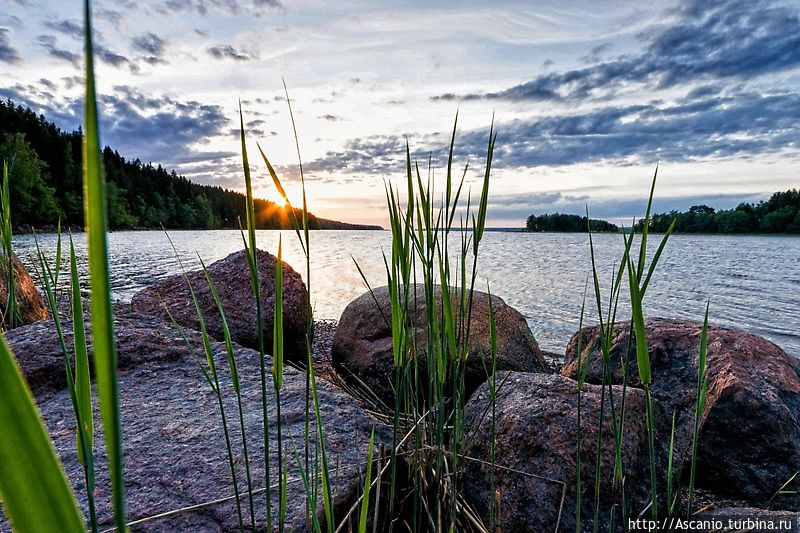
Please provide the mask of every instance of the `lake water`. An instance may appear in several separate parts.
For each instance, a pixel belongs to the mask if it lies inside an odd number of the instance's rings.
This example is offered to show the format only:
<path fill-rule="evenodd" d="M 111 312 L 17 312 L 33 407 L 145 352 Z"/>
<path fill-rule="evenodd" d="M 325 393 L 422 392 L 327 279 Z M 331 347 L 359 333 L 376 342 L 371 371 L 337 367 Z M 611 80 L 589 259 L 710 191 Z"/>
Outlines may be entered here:
<path fill-rule="evenodd" d="M 768 338 L 795 356 L 800 356 L 800 237 L 678 235 L 671 237 L 646 296 L 645 309 L 647 316 L 673 317 L 702 321 L 706 300 L 710 300 L 710 321 L 715 323 L 740 329 Z M 566 341 L 577 330 L 585 281 L 591 270 L 588 239 L 584 234 L 534 234 L 510 232 L 487 232 L 481 246 L 477 289 L 484 290 L 489 282 L 492 292 L 523 313 L 543 349 L 563 354 Z M 346 305 L 366 290 L 352 259 L 357 260 L 373 287 L 387 283 L 381 252 L 391 253 L 389 231 L 320 231 L 311 233 L 311 289 L 316 318 L 337 319 Z M 179 267 L 164 232 L 112 232 L 109 237 L 113 292 L 116 298 L 128 302 L 137 291 L 164 276 L 179 272 Z M 243 247 L 239 231 L 174 231 L 169 232 L 182 258 L 196 267 L 198 252 L 207 265 Z M 276 254 L 279 233 L 283 235 L 284 259 L 306 278 L 302 252 L 294 232 L 258 231 L 259 247 Z M 605 287 L 624 247 L 620 235 L 594 235 L 596 258 Z M 21 259 L 32 266 L 35 247 L 32 235 L 15 236 L 15 248 Z M 39 235 L 40 244 L 51 258 L 55 253 L 56 235 Z M 74 236 L 81 269 L 85 273 L 85 239 L 83 234 Z M 588 311 L 585 324 L 596 323 L 596 314 Z M 627 305 L 620 303 L 620 318 L 628 318 Z M 587 304 L 587 311 L 593 310 L 593 300 Z"/>

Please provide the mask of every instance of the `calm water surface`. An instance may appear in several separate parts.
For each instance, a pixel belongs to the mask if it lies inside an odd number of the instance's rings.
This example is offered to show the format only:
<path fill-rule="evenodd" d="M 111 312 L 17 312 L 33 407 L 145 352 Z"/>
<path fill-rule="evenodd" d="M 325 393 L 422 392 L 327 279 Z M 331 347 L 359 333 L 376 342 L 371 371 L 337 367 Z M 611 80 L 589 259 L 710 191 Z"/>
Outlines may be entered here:
<path fill-rule="evenodd" d="M 795 356 L 800 356 L 800 238 L 796 237 L 673 235 L 659 263 L 658 271 L 646 294 L 645 311 L 648 316 L 674 317 L 702 321 L 706 300 L 711 300 L 711 322 L 742 329 L 768 338 Z M 488 231 L 481 245 L 478 289 L 485 290 L 487 281 L 494 293 L 522 312 L 543 349 L 562 353 L 569 337 L 577 330 L 584 285 L 591 268 L 587 235 L 581 234 L 535 234 Z M 390 253 L 390 233 L 385 231 L 312 231 L 311 289 L 316 318 L 338 319 L 346 304 L 366 290 L 352 259 L 357 260 L 373 287 L 386 284 L 381 250 Z M 163 277 L 179 272 L 179 265 L 163 232 L 116 232 L 109 235 L 112 287 L 116 298 L 128 302 L 137 291 Z M 239 231 L 172 231 L 171 236 L 183 260 L 196 267 L 198 252 L 207 265 L 243 247 Z M 258 231 L 259 247 L 275 254 L 279 233 L 283 234 L 284 259 L 306 277 L 302 253 L 294 232 Z M 597 264 L 606 287 L 623 249 L 620 235 L 598 235 L 594 237 Z M 35 248 L 32 236 L 16 236 L 14 245 L 20 257 L 31 267 Z M 40 244 L 52 259 L 55 253 L 55 235 L 39 235 Z M 86 272 L 84 235 L 75 236 L 81 271 Z M 596 313 L 588 313 L 585 323 L 596 323 Z M 627 305 L 620 304 L 622 318 L 628 318 Z"/>

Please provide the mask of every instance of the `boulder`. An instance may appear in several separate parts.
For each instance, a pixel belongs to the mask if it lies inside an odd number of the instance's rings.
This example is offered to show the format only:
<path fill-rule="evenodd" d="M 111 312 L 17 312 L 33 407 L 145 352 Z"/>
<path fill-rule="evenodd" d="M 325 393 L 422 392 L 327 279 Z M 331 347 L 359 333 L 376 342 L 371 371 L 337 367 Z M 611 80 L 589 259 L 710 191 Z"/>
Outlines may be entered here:
<path fill-rule="evenodd" d="M 258 327 L 256 317 L 256 304 L 252 294 L 250 272 L 246 253 L 242 250 L 208 266 L 208 271 L 217 288 L 233 341 L 247 347 L 258 350 Z M 189 289 L 182 275 L 174 275 L 161 280 L 135 294 L 131 302 L 132 309 L 138 313 L 161 317 L 169 322 L 164 304 L 180 325 L 199 330 L 199 324 Z M 306 303 L 307 294 L 305 285 L 300 275 L 284 262 L 283 267 L 283 297 L 285 353 L 287 358 L 305 361 L 306 356 L 305 341 L 306 322 L 308 310 Z M 260 275 L 260 291 L 262 311 L 262 325 L 267 354 L 272 351 L 275 288 L 274 279 L 277 257 L 258 249 L 257 258 Z M 188 277 L 195 292 L 210 335 L 219 341 L 224 340 L 221 319 L 202 269 L 188 273 Z"/>
<path fill-rule="evenodd" d="M 701 419 L 697 460 L 697 484 L 718 494 L 748 501 L 756 505 L 765 505 L 781 486 L 800 470 L 800 360 L 787 354 L 775 344 L 752 334 L 711 325 L 708 332 L 707 397 Z M 688 463 L 694 425 L 697 382 L 697 364 L 702 324 L 680 320 L 648 319 L 646 325 L 653 379 L 651 390 L 667 418 L 676 413 L 676 461 Z M 599 327 L 583 328 L 569 342 L 562 374 L 572 377 L 576 376 L 578 335 L 582 335 L 583 357 L 589 362 L 587 381 L 601 384 L 603 368 L 598 341 Z M 611 356 L 614 383 L 621 383 L 623 362 L 629 342 L 630 322 L 622 322 L 615 327 Z M 772 502 L 773 508 L 800 510 L 800 497 L 794 493 L 776 496 Z M 634 353 L 632 353 L 629 385 L 640 386 Z M 787 490 L 798 490 L 796 484 Z"/>
<path fill-rule="evenodd" d="M 496 418 L 495 493 L 490 491 L 492 424 L 488 383 L 479 387 L 465 407 L 464 494 L 488 528 L 490 501 L 499 502 L 497 528 L 505 533 L 555 530 L 568 532 L 576 530 L 577 472 L 577 382 L 562 376 L 513 372 L 506 375 L 497 374 L 499 387 L 495 407 Z M 626 396 L 626 417 L 621 449 L 623 465 L 625 500 L 632 515 L 636 516 L 648 505 L 650 497 L 650 478 L 645 396 L 641 390 L 628 389 Z M 591 532 L 594 517 L 595 463 L 600 422 L 601 386 L 585 385 L 581 398 L 581 529 Z M 599 523 L 601 532 L 609 530 L 611 506 L 622 501 L 622 486 L 613 484 L 615 447 L 608 398 L 606 393 L 602 429 Z M 659 477 L 665 474 L 665 450 L 659 439 L 657 461 Z M 622 397 L 621 387 L 613 387 L 617 407 Z M 621 514 L 617 506 L 615 514 L 618 524 Z"/>
<path fill-rule="evenodd" d="M 21 324 L 27 324 L 46 319 L 49 314 L 44 300 L 35 285 L 23 263 L 13 254 L 13 259 L 15 282 L 15 292 Z M 9 326 L 7 319 L 4 315 L 8 304 L 8 290 L 6 279 L 7 260 L 6 255 L 0 252 L 0 329 L 5 329 Z"/>
<path fill-rule="evenodd" d="M 342 313 L 334 338 L 332 349 L 332 363 L 345 379 L 353 375 L 364 383 L 379 397 L 385 400 L 394 398 L 393 356 L 391 322 L 391 306 L 388 287 L 384 286 L 374 290 L 374 295 L 367 292 L 351 302 Z M 540 350 L 522 314 L 508 305 L 500 297 L 492 296 L 497 332 L 497 369 L 530 372 L 544 371 L 547 367 Z M 489 297 L 487 293 L 474 291 L 470 336 L 473 342 L 467 362 L 465 388 L 468 395 L 487 379 L 479 349 L 489 358 L 490 354 Z M 408 305 L 417 310 L 409 319 L 412 325 L 416 327 L 416 344 L 418 349 L 426 347 L 427 337 L 426 309 L 423 285 L 416 285 L 416 306 L 413 302 Z M 441 307 L 441 290 L 437 287 L 435 294 L 436 300 Z"/>
<path fill-rule="evenodd" d="M 119 377 L 128 521 L 138 520 L 164 512 L 232 496 L 234 492 L 217 400 L 197 365 L 196 355 L 205 361 L 199 333 L 185 330 L 193 349 L 188 348 L 178 331 L 155 318 L 130 315 L 115 320 L 121 369 Z M 337 515 L 341 518 L 360 494 L 371 429 L 375 428 L 375 446 L 391 443 L 391 429 L 367 415 L 353 399 L 322 379 L 317 384 Z M 305 374 L 287 366 L 281 397 L 285 462 L 288 467 L 287 530 L 307 531 L 305 492 L 291 444 L 293 440 L 302 458 L 305 417 Z M 74 416 L 68 393 L 50 383 L 46 389 L 34 387 L 37 403 L 86 517 L 87 511 L 82 469 L 76 458 Z M 242 398 L 254 488 L 264 487 L 262 418 L 257 352 L 237 345 L 235 351 L 242 381 Z M 239 531 L 234 501 L 230 500 L 139 524 L 135 531 Z M 52 320 L 19 328 L 8 334 L 9 343 L 22 363 L 41 357 L 50 360 L 55 334 Z M 232 438 L 240 490 L 247 490 L 236 403 L 230 383 L 224 343 L 212 343 L 222 385 L 228 425 Z M 96 500 L 101 529 L 111 526 L 110 484 L 102 440 L 98 404 L 95 396 L 97 480 Z M 269 388 L 270 446 L 273 483 L 277 472 L 276 410 L 271 380 Z M 265 531 L 266 502 L 262 491 L 255 496 L 259 531 Z M 277 519 L 277 491 L 272 492 L 273 519 Z M 250 523 L 246 496 L 242 495 L 245 523 Z M 0 531 L 9 531 L 9 526 L 0 519 Z M 31 340 L 40 338 L 42 348 Z M 52 371 L 64 374 L 62 366 Z"/>

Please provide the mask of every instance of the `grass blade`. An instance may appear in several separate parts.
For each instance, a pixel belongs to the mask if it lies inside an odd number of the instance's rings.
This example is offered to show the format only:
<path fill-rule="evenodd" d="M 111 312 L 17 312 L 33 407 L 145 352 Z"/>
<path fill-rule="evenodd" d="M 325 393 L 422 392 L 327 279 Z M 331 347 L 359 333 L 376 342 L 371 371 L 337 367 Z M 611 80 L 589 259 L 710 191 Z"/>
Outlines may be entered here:
<path fill-rule="evenodd" d="M 51 531 L 54 524 L 58 524 L 59 531 L 70 532 L 85 532 L 85 526 L 73 494 L 44 425 L 39 416 L 24 378 L 4 338 L 0 335 L 0 389 L 2 396 L 0 403 L 0 426 L 3 430 L 0 434 L 0 493 L 5 511 L 14 530 L 22 533 L 31 532 Z"/>
<path fill-rule="evenodd" d="M 93 453 L 93 436 L 94 430 L 89 363 L 81 295 L 74 248 L 72 239 L 70 235 L 70 267 L 72 291 L 73 321 L 73 336 L 75 363 L 75 387 L 76 401 L 84 435 L 88 445 L 87 456 Z M 82 439 L 78 438 L 78 458 L 83 457 Z"/>
<path fill-rule="evenodd" d="M 689 491 L 687 501 L 687 516 L 691 518 L 695 484 L 697 447 L 699 438 L 700 421 L 703 413 L 708 383 L 706 374 L 707 362 L 708 330 L 709 302 L 707 304 L 701 335 L 698 359 L 697 395 L 696 400 L 695 419 L 692 440 L 692 444 Z"/>
<path fill-rule="evenodd" d="M 366 533 L 367 525 L 367 518 L 368 514 L 371 479 L 372 462 L 374 446 L 374 426 L 370 437 L 367 462 L 363 493 L 358 528 L 358 533 Z"/>
<path fill-rule="evenodd" d="M 272 371 L 276 389 L 281 389 L 283 382 L 283 355 L 284 351 L 283 332 L 283 296 L 282 239 L 279 235 L 277 258 L 275 269 L 275 294 L 274 311 L 273 334 L 273 366 Z"/>
<path fill-rule="evenodd" d="M 84 112 L 84 125 L 83 154 L 85 211 L 91 294 L 91 315 L 95 371 L 113 494 L 112 501 L 115 520 L 119 531 L 126 531 L 124 478 L 121 424 L 117 375 L 117 355 L 115 343 L 108 258 L 106 193 L 99 134 L 94 72 L 90 1 L 84 0 L 85 17 L 86 89 Z"/>
<path fill-rule="evenodd" d="M 0 211 L 2 226 L 0 232 L 4 254 L 5 264 L 2 269 L 6 277 L 7 297 L 6 307 L 4 311 L 5 322 L 8 329 L 12 329 L 21 323 L 16 294 L 16 282 L 14 272 L 14 266 L 12 242 L 12 230 L 10 206 L 9 177 L 7 161 L 3 161 L 3 174 L 2 193 L 0 196 L 0 203 L 2 203 L 2 211 Z"/>

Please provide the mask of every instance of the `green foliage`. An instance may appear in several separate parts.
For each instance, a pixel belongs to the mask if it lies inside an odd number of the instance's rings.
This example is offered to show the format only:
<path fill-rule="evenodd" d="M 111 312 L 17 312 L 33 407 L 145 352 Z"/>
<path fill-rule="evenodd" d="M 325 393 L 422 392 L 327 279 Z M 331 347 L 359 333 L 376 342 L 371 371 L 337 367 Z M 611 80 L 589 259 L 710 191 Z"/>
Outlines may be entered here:
<path fill-rule="evenodd" d="M 532 215 L 527 218 L 525 231 L 538 232 L 585 232 L 588 225 L 592 232 L 616 232 L 620 229 L 615 225 L 606 221 L 597 219 L 590 219 L 585 216 L 555 213 L 555 214 Z"/>
<path fill-rule="evenodd" d="M 0 158 L 6 160 L 8 165 L 10 196 L 14 209 L 12 221 L 15 225 L 25 221 L 38 225 L 55 222 L 60 217 L 60 209 L 55 199 L 54 189 L 48 186 L 49 177 L 46 171 L 47 165 L 40 159 L 22 134 L 3 133 L 0 139 Z"/>
<path fill-rule="evenodd" d="M 781 233 L 796 234 L 800 233 L 800 190 L 791 189 L 784 192 L 775 192 L 769 200 L 756 203 L 741 203 L 736 208 L 727 210 L 716 210 L 705 205 L 692 206 L 687 212 L 672 211 L 668 213 L 652 215 L 648 229 L 653 232 L 665 232 L 674 219 L 676 233 L 712 233 L 735 234 L 758 233 Z M 637 222 L 636 231 L 642 231 L 644 220 Z"/>
<path fill-rule="evenodd" d="M 20 323 L 20 319 L 16 291 L 16 283 L 12 239 L 11 212 L 11 204 L 10 200 L 8 166 L 6 160 L 3 160 L 3 174 L 2 189 L 0 189 L 0 240 L 2 244 L 3 257 L 0 263 L 0 273 L 4 277 L 6 289 L 6 299 L 5 308 L 0 310 L 0 316 L 8 329 L 12 329 Z"/>
<path fill-rule="evenodd" d="M 14 224 L 54 225 L 60 217 L 65 224 L 79 226 L 83 223 L 83 193 L 80 169 L 82 131 L 64 132 L 41 115 L 10 101 L 0 101 L 0 157 L 13 152 L 22 154 L 18 171 L 25 176 L 16 179 L 12 168 L 12 187 L 18 187 L 12 194 L 15 210 Z M 238 219 L 245 219 L 245 195 L 219 187 L 195 184 L 185 178 L 158 165 L 126 159 L 110 147 L 105 147 L 102 155 L 108 186 L 108 215 L 111 228 L 145 227 L 153 228 L 196 229 L 238 228 Z M 272 202 L 254 199 L 254 220 L 257 229 L 292 229 L 289 211 Z M 379 228 L 345 223 L 321 218 L 308 214 L 308 229 L 354 229 Z M 293 214 L 298 219 L 302 217 L 301 209 L 296 209 Z"/>

